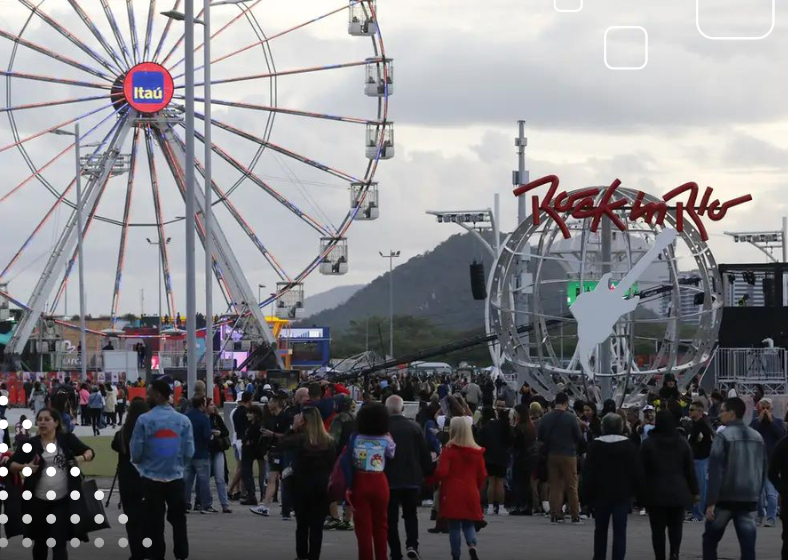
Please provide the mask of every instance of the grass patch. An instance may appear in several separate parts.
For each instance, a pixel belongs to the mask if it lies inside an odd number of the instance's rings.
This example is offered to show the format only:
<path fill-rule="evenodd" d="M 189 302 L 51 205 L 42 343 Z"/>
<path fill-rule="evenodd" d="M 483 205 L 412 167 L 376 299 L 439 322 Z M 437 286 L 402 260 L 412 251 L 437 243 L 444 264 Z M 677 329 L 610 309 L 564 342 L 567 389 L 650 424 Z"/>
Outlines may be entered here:
<path fill-rule="evenodd" d="M 83 473 L 87 476 L 105 478 L 110 478 L 114 477 L 116 471 L 118 455 L 111 448 L 112 437 L 106 436 L 81 437 L 80 440 L 93 449 L 96 455 L 93 461 L 82 465 Z M 236 462 L 233 451 L 229 450 L 225 453 L 228 463 L 228 468 L 231 474 L 236 467 Z"/>

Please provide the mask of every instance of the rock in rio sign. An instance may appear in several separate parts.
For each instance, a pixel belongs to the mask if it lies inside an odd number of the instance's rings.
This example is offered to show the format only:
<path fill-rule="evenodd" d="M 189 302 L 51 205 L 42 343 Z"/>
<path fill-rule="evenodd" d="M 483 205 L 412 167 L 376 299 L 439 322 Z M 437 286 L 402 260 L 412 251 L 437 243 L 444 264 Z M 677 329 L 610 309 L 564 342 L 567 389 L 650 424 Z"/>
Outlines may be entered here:
<path fill-rule="evenodd" d="M 141 113 L 148 114 L 156 113 L 166 108 L 172 99 L 174 91 L 174 83 L 171 75 L 162 65 L 148 62 L 136 65 L 129 71 L 124 80 L 124 96 L 127 103 L 135 110 Z"/>
<path fill-rule="evenodd" d="M 645 194 L 641 191 L 633 202 L 615 196 L 621 182 L 618 178 L 606 189 L 595 187 L 578 190 L 570 194 L 565 191 L 558 193 L 559 178 L 554 175 L 549 175 L 518 187 L 513 191 L 516 197 L 547 184 L 551 184 L 547 193 L 541 201 L 537 195 L 532 196 L 533 224 L 539 226 L 542 211 L 555 221 L 566 239 L 570 238 L 570 231 L 562 214 L 567 214 L 576 219 L 592 219 L 590 230 L 595 233 L 603 216 L 605 216 L 622 231 L 626 231 L 626 225 L 622 219 L 623 212 L 629 212 L 624 216 L 631 221 L 642 219 L 648 224 L 663 225 L 668 210 L 675 208 L 676 214 L 676 230 L 682 232 L 685 217 L 692 221 L 697 228 L 703 241 L 708 241 L 708 234 L 703 221 L 704 216 L 713 221 L 718 221 L 724 218 L 729 209 L 752 200 L 752 195 L 744 195 L 725 202 L 716 199 L 712 200 L 713 188 L 707 186 L 699 201 L 700 188 L 696 182 L 688 182 L 666 193 L 659 202 L 644 202 Z M 685 193 L 689 193 L 686 202 L 676 201 L 674 207 L 667 204 Z M 594 200 L 604 191 L 598 205 Z"/>

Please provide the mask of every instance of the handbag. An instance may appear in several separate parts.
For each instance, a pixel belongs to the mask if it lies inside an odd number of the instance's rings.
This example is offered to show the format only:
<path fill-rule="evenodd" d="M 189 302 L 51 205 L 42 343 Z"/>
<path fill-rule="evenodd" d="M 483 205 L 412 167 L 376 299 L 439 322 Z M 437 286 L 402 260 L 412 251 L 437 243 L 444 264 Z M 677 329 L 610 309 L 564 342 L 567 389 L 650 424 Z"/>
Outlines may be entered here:
<path fill-rule="evenodd" d="M 219 436 L 214 439 L 215 445 L 217 450 L 221 452 L 228 450 L 232 446 L 231 441 L 229 436 Z"/>
<path fill-rule="evenodd" d="M 86 534 L 110 528 L 103 504 L 95 495 L 98 490 L 96 480 L 83 480 L 79 501 L 72 502 L 74 505 L 72 513 L 76 513 L 79 517 L 79 522 L 75 527 L 77 533 L 82 534 Z"/>

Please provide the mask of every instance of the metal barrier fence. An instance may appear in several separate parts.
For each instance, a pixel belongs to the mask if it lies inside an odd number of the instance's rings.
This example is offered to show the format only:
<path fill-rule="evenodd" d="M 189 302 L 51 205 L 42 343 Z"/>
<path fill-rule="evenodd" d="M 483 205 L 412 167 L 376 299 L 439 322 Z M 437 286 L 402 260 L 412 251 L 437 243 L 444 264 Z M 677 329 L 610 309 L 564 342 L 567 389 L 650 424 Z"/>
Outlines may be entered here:
<path fill-rule="evenodd" d="M 788 356 L 785 348 L 718 348 L 711 359 L 705 375 L 713 375 L 715 386 L 727 391 L 734 388 L 740 396 L 752 394 L 756 385 L 762 385 L 766 395 L 783 395 L 788 394 Z"/>

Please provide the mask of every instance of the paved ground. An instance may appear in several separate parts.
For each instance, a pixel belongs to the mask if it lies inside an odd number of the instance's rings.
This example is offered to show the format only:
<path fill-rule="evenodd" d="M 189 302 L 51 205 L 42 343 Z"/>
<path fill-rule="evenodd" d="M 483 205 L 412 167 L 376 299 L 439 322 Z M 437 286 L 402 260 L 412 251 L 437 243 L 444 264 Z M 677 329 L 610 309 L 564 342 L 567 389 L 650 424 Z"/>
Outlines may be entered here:
<path fill-rule="evenodd" d="M 234 504 L 233 514 L 204 515 L 190 514 L 188 520 L 192 559 L 224 558 L 228 560 L 259 557 L 288 560 L 295 557 L 294 540 L 295 521 L 285 522 L 276 516 L 261 518 Z M 517 517 L 500 516 L 489 518 L 489 526 L 479 534 L 479 555 L 484 560 L 520 560 L 524 558 L 588 560 L 591 556 L 593 537 L 593 522 L 578 527 L 569 524 L 552 526 L 543 517 Z M 112 524 L 112 529 L 93 534 L 92 539 L 103 538 L 103 547 L 84 543 L 76 550 L 70 549 L 71 558 L 88 560 L 125 559 L 130 555 L 118 546 L 118 540 L 126 535 L 118 521 L 117 493 L 107 511 Z M 639 560 L 653 558 L 647 518 L 634 515 L 629 519 L 628 540 L 628 558 Z M 322 560 L 349 560 L 355 558 L 357 553 L 354 532 L 325 532 Z M 425 560 L 450 558 L 448 536 L 427 534 L 429 509 L 420 509 L 421 530 L 420 549 Z M 758 535 L 758 560 L 780 560 L 780 528 L 770 529 L 760 528 Z M 701 544 L 702 524 L 686 524 L 681 559 L 701 559 Z M 740 557 L 732 525 L 720 547 L 720 560 L 730 560 Z M 32 551 L 24 549 L 20 538 L 15 538 L 0 554 L 3 559 L 29 559 Z M 108 481 L 101 481 L 100 487 L 108 487 Z"/>

